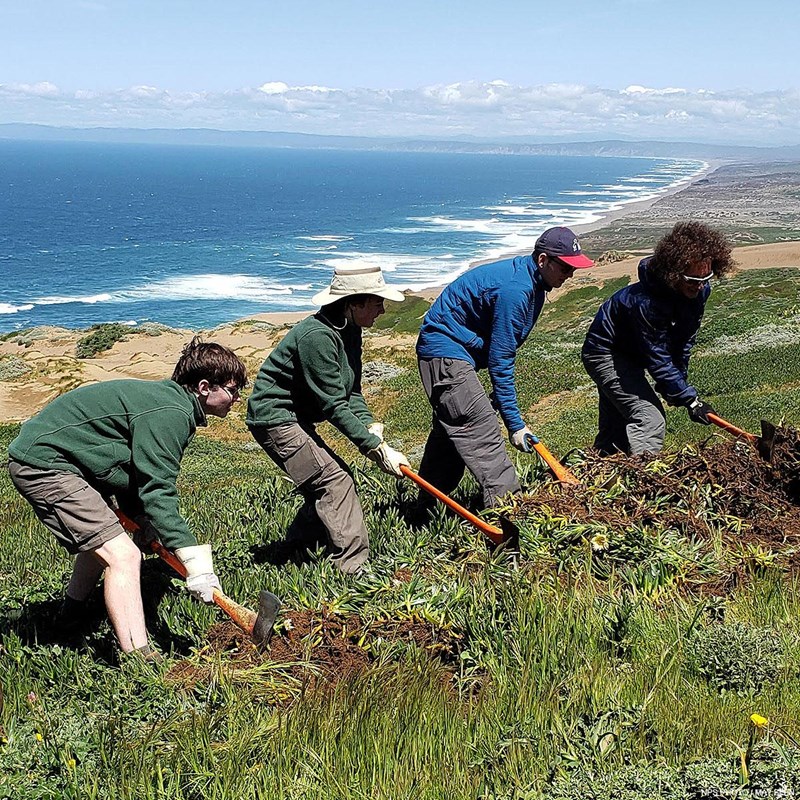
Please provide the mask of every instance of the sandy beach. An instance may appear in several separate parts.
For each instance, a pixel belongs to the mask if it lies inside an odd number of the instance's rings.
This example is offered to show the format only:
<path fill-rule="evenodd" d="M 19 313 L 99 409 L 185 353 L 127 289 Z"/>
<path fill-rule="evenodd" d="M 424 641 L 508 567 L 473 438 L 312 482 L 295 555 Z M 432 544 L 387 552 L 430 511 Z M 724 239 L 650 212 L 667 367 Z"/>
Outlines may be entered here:
<path fill-rule="evenodd" d="M 748 165 L 712 165 L 694 180 L 652 200 L 626 205 L 593 225 L 577 228 L 584 250 L 596 258 L 606 253 L 599 267 L 579 272 L 560 292 L 625 276 L 635 277 L 639 259 L 650 250 L 660 236 L 680 219 L 700 219 L 723 230 L 737 246 L 734 253 L 739 269 L 800 268 L 800 164 Z M 77 359 L 74 346 L 86 332 L 61 328 L 40 328 L 4 336 L 0 344 L 0 422 L 26 420 L 57 395 L 85 383 L 122 378 L 160 379 L 169 376 L 183 346 L 194 331 L 170 329 L 153 336 L 132 327 L 130 335 L 94 358 Z M 201 332 L 204 338 L 218 341 L 234 349 L 247 363 L 251 376 L 289 326 L 309 315 L 309 311 L 261 314 Z M 415 293 L 431 301 L 443 287 L 434 287 Z M 398 346 L 412 346 L 413 336 L 396 337 Z M 392 344 L 391 338 L 383 334 L 372 342 L 376 345 Z"/>

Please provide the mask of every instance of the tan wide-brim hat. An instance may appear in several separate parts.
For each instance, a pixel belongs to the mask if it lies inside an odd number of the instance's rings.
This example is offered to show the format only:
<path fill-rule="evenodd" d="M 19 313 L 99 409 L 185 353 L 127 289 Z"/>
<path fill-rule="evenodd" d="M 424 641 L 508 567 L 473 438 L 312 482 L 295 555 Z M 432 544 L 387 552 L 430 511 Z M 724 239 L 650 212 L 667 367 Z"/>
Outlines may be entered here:
<path fill-rule="evenodd" d="M 361 294 L 373 295 L 397 302 L 405 300 L 404 295 L 396 288 L 385 283 L 382 271 L 379 266 L 363 266 L 351 267 L 344 266 L 336 268 L 330 286 L 313 296 L 312 300 L 316 305 L 324 306 L 346 297 Z"/>

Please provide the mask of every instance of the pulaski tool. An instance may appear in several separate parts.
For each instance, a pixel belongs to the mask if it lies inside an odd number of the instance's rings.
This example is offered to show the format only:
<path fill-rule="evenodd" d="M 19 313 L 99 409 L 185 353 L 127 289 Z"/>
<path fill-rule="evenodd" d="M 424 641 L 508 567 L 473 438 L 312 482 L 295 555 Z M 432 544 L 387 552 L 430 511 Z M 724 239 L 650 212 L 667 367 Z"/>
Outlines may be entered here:
<path fill-rule="evenodd" d="M 505 537 L 501 529 L 486 522 L 470 512 L 409 468 L 401 464 L 400 469 L 403 474 L 439 500 L 449 508 L 476 527 L 494 543 L 499 544 L 505 541 Z"/>
<path fill-rule="evenodd" d="M 706 415 L 712 423 L 725 430 L 738 438 L 748 441 L 755 446 L 760 456 L 767 461 L 771 460 L 775 437 L 776 429 L 774 424 L 766 420 L 761 420 L 762 435 L 760 436 L 741 429 L 715 414 L 711 413 Z"/>
<path fill-rule="evenodd" d="M 281 603 L 278 597 L 266 590 L 259 592 L 259 604 L 257 612 L 237 603 L 218 589 L 213 589 L 213 601 L 239 628 L 249 635 L 258 646 L 267 643 L 271 635 Z M 180 559 L 155 539 L 148 543 L 152 551 L 183 577 L 187 576 L 185 568 Z M 131 533 L 138 533 L 141 529 L 139 525 L 118 509 L 116 513 L 124 529 Z"/>

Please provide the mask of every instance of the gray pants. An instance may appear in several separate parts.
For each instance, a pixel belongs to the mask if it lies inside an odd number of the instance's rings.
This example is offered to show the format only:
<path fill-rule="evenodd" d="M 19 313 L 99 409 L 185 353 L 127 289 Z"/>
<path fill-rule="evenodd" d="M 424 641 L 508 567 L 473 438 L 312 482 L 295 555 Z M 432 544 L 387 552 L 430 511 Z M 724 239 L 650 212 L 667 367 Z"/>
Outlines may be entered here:
<path fill-rule="evenodd" d="M 659 452 L 663 446 L 666 429 L 666 419 L 664 409 L 655 391 L 647 379 L 644 368 L 619 354 L 582 355 L 584 367 L 597 386 L 599 394 L 599 430 L 593 446 L 603 454 L 621 452 L 633 455 Z"/>
<path fill-rule="evenodd" d="M 355 573 L 369 558 L 368 534 L 351 473 L 343 461 L 335 455 L 316 433 L 311 433 L 297 423 L 289 423 L 267 428 L 253 426 L 251 433 L 267 454 L 295 482 L 305 502 L 287 532 L 287 540 L 300 546 L 313 546 L 320 541 L 326 541 L 333 563 L 344 573 Z"/>
<path fill-rule="evenodd" d="M 420 475 L 446 494 L 450 494 L 457 486 L 467 467 L 482 487 L 484 507 L 494 506 L 497 498 L 507 493 L 520 491 L 520 485 L 513 465 L 507 453 L 504 440 L 495 411 L 472 366 L 466 361 L 447 358 L 419 359 L 419 370 L 424 389 L 433 408 L 432 430 L 427 440 L 419 471 Z M 436 502 L 421 496 L 422 504 Z"/>

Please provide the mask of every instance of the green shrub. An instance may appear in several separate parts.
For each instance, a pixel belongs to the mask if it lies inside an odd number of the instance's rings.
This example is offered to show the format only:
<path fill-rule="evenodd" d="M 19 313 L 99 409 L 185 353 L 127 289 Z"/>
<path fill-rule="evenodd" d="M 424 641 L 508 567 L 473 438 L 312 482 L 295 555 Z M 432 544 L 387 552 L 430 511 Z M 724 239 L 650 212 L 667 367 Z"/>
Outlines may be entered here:
<path fill-rule="evenodd" d="M 0 356 L 0 380 L 7 381 L 12 381 L 32 371 L 31 367 L 24 359 L 11 355 L 6 356 Z"/>
<path fill-rule="evenodd" d="M 693 637 L 693 650 L 690 656 L 690 663 L 695 673 L 702 677 L 714 688 L 722 692 L 732 692 L 744 695 L 759 692 L 762 687 L 775 681 L 781 669 L 783 653 L 781 643 L 770 630 L 757 628 L 740 623 L 720 625 L 698 630 Z"/>
<path fill-rule="evenodd" d="M 76 354 L 78 358 L 91 358 L 99 353 L 109 349 L 117 342 L 123 340 L 131 331 L 131 327 L 118 323 L 105 323 L 92 326 L 89 333 L 78 341 L 76 347 Z"/>

